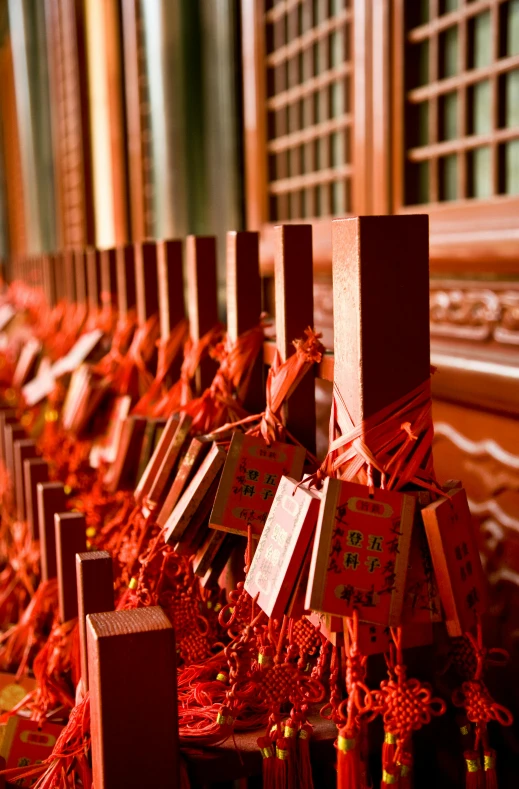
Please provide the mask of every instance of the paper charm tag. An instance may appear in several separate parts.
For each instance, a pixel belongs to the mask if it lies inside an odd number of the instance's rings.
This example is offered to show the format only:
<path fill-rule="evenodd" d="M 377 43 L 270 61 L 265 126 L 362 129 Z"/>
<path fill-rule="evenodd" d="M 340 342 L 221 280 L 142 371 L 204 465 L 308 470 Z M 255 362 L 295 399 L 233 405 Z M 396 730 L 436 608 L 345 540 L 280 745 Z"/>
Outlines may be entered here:
<path fill-rule="evenodd" d="M 274 441 L 269 447 L 263 439 L 237 432 L 232 439 L 213 510 L 211 516 L 210 527 L 247 536 L 248 523 L 252 526 L 253 536 L 260 537 L 282 475 L 298 480 L 301 478 L 306 453 L 304 448 Z"/>
<path fill-rule="evenodd" d="M 475 627 L 478 614 L 485 612 L 487 601 L 486 583 L 481 563 L 475 531 L 472 521 L 465 489 L 455 489 L 446 496 L 422 509 L 422 515 L 424 523 L 445 616 L 447 630 L 450 636 L 459 636 Z"/>
<path fill-rule="evenodd" d="M 14 674 L 2 672 L 0 674 L 0 712 L 9 711 L 19 704 L 25 696 L 37 688 L 37 680 L 24 676 L 19 679 Z"/>
<path fill-rule="evenodd" d="M 89 463 L 92 468 L 99 468 L 101 463 L 105 463 L 110 464 L 114 462 L 117 456 L 119 446 L 124 422 L 130 412 L 131 402 L 131 397 L 127 395 L 116 398 L 113 403 L 108 418 L 108 431 L 99 438 L 95 439 L 89 456 Z"/>
<path fill-rule="evenodd" d="M 39 355 L 42 349 L 42 345 L 37 339 L 33 338 L 26 342 L 21 352 L 13 375 L 12 384 L 14 388 L 18 389 L 33 379 Z"/>
<path fill-rule="evenodd" d="M 312 558 L 306 602 L 306 606 L 311 609 L 340 616 L 351 616 L 356 608 L 360 620 L 386 626 L 399 626 L 401 618 L 410 545 L 416 500 L 413 496 L 395 492 L 376 489 L 372 496 L 368 487 L 360 484 L 327 478 L 324 488 Z"/>
<path fill-rule="evenodd" d="M 30 381 L 22 387 L 22 394 L 27 407 L 31 407 L 39 403 L 53 391 L 55 384 L 55 379 L 52 373 L 52 368 L 50 363 L 45 358 L 40 365 L 37 375 Z"/>
<path fill-rule="evenodd" d="M 189 482 L 200 466 L 207 453 L 211 447 L 211 443 L 202 437 L 196 437 L 191 439 L 190 443 L 183 457 L 179 458 L 179 464 L 174 479 L 171 484 L 163 505 L 157 515 L 156 520 L 157 525 L 162 528 L 165 524 L 170 515 Z"/>
<path fill-rule="evenodd" d="M 441 603 L 435 573 L 429 548 L 419 511 L 417 514 L 420 519 L 415 521 L 412 533 L 402 615 L 402 626 L 411 626 L 439 621 L 442 619 Z"/>
<path fill-rule="evenodd" d="M 67 373 L 71 373 L 87 360 L 90 355 L 95 349 L 100 342 L 103 336 L 103 331 L 96 329 L 82 335 L 67 354 L 56 362 L 53 366 L 52 371 L 55 378 Z"/>
<path fill-rule="evenodd" d="M 389 652 L 390 645 L 393 644 L 390 633 L 390 628 L 363 622 L 359 622 L 357 637 L 357 643 L 360 653 L 366 656 Z M 415 624 L 414 626 L 402 628 L 402 640 L 403 648 L 407 649 L 420 646 L 425 646 L 433 643 L 434 635 L 433 626 L 431 622 Z M 345 629 L 345 639 L 347 640 L 349 636 L 346 626 Z"/>
<path fill-rule="evenodd" d="M 245 590 L 254 598 L 259 594 L 257 601 L 259 606 L 268 616 L 278 619 L 282 617 L 288 604 L 310 542 L 315 531 L 319 511 L 320 497 L 316 492 L 297 486 L 296 480 L 283 476 L 279 484 L 249 570 L 245 582 Z"/>
<path fill-rule="evenodd" d="M 0 754 L 6 761 L 6 769 L 24 766 L 28 768 L 39 764 L 50 756 L 54 746 L 63 729 L 62 725 L 46 722 L 40 724 L 36 721 L 31 720 L 11 714 L 7 721 L 0 749 Z M 30 786 L 34 779 L 30 777 L 19 784 L 23 786 Z"/>

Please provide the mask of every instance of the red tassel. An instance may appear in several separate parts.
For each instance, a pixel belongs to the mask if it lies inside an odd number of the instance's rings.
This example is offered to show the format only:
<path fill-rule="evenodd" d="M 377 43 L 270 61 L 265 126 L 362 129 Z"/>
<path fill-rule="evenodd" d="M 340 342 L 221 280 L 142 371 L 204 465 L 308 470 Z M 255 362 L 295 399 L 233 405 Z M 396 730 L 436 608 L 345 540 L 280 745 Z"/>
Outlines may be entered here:
<path fill-rule="evenodd" d="M 284 728 L 284 737 L 287 743 L 288 756 L 287 763 L 287 789 L 298 789 L 297 778 L 297 738 L 297 727 L 293 720 L 289 718 L 285 721 Z"/>
<path fill-rule="evenodd" d="M 478 751 L 468 750 L 464 752 L 464 756 L 467 770 L 466 775 L 466 789 L 483 789 L 484 785 L 484 779 L 483 772 L 481 768 L 481 762 Z"/>
<path fill-rule="evenodd" d="M 276 742 L 276 756 L 274 768 L 274 789 L 287 789 L 288 775 L 289 749 L 289 743 L 285 737 L 279 737 Z"/>
<path fill-rule="evenodd" d="M 310 739 L 312 735 L 312 727 L 308 724 L 304 724 L 300 730 L 297 743 L 298 744 L 297 765 L 297 783 L 298 789 L 314 789 L 313 778 L 310 755 Z"/>
<path fill-rule="evenodd" d="M 498 789 L 498 784 L 496 770 L 496 753 L 494 749 L 486 748 L 484 751 L 484 767 L 485 789 Z"/>
<path fill-rule="evenodd" d="M 393 789 L 400 786 L 400 770 L 397 765 L 388 766 L 388 767 L 383 769 L 381 784 L 381 789 L 386 789 L 389 787 Z"/>
<path fill-rule="evenodd" d="M 399 789 L 411 789 L 412 785 L 412 756 L 406 752 L 404 755 L 403 753 L 399 762 L 398 761 L 398 766 L 400 770 L 400 778 Z"/>
<path fill-rule="evenodd" d="M 384 737 L 384 741 L 382 749 L 382 762 L 383 772 L 381 784 L 381 789 L 385 789 L 389 786 L 394 786 L 399 783 L 400 773 L 399 767 L 395 764 L 395 760 L 397 741 L 396 735 L 386 731 Z"/>
<path fill-rule="evenodd" d="M 344 727 L 339 730 L 339 734 L 337 740 L 337 789 L 363 789 L 365 783 L 362 779 L 362 768 L 360 755 L 359 732 L 357 730 Z"/>
<path fill-rule="evenodd" d="M 274 776 L 274 764 L 276 760 L 274 747 L 269 737 L 266 736 L 258 738 L 257 743 L 261 751 L 263 759 L 262 766 L 262 773 L 263 779 L 262 784 L 265 789 L 275 789 Z"/>

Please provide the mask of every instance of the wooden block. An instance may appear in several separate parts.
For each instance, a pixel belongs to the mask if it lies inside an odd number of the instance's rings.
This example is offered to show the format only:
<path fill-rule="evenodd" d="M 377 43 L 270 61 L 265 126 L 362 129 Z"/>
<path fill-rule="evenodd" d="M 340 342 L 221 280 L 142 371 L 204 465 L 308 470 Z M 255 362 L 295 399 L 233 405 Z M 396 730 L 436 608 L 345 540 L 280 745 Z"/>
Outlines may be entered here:
<path fill-rule="evenodd" d="M 169 418 L 160 439 L 144 472 L 138 482 L 135 492 L 135 499 L 137 503 L 141 503 L 148 495 L 151 488 L 162 464 L 169 447 L 173 439 L 179 424 L 179 418 L 175 415 Z"/>
<path fill-rule="evenodd" d="M 156 519 L 157 524 L 162 528 L 165 524 L 188 483 L 200 466 L 211 446 L 210 442 L 201 438 L 194 437 L 191 441 L 187 450 L 184 456 L 181 460 L 173 481 L 170 488 L 163 505 Z"/>
<path fill-rule="evenodd" d="M 156 242 L 149 241 L 135 244 L 135 272 L 136 294 L 137 317 L 140 324 L 144 324 L 148 319 L 157 314 L 159 310 L 158 289 L 157 256 Z"/>
<path fill-rule="evenodd" d="M 40 527 L 37 496 L 37 487 L 38 483 L 45 483 L 49 481 L 49 467 L 45 460 L 41 458 L 33 458 L 24 460 L 25 496 L 26 518 L 31 536 L 33 540 L 39 540 L 40 531 Z"/>
<path fill-rule="evenodd" d="M 88 305 L 87 277 L 86 258 L 86 252 L 83 250 L 77 250 L 74 254 L 75 285 L 76 287 L 76 299 L 78 304 L 84 305 Z"/>
<path fill-rule="evenodd" d="M 86 252 L 87 289 L 88 303 L 90 310 L 96 311 L 101 305 L 101 275 L 99 250 L 89 248 Z"/>
<path fill-rule="evenodd" d="M 275 227 L 275 282 L 276 344 L 283 362 L 295 352 L 293 341 L 303 337 L 305 329 L 313 326 L 313 278 L 312 229 L 311 225 L 284 225 Z M 315 373 L 310 370 L 290 397 L 284 409 L 284 420 L 289 431 L 311 452 L 315 452 L 316 430 Z"/>
<path fill-rule="evenodd" d="M 207 536 L 209 530 L 208 525 L 210 512 L 215 498 L 219 480 L 217 476 L 212 482 L 207 491 L 201 500 L 196 510 L 191 516 L 187 525 L 180 539 L 174 546 L 176 551 L 179 555 L 192 556 L 198 552 Z"/>
<path fill-rule="evenodd" d="M 66 299 L 69 304 L 74 304 L 77 299 L 76 281 L 75 272 L 75 253 L 69 250 L 63 252 L 63 270 L 65 282 L 65 295 Z"/>
<path fill-rule="evenodd" d="M 240 231 L 227 232 L 226 244 L 227 331 L 231 341 L 235 342 L 240 335 L 258 325 L 262 308 L 262 289 L 259 265 L 259 236 L 258 232 Z M 265 388 L 263 380 L 263 360 L 261 352 L 252 371 L 244 406 L 250 413 L 261 413 L 265 406 Z"/>
<path fill-rule="evenodd" d="M 412 390 L 430 377 L 429 314 L 428 216 L 423 214 L 399 216 L 367 216 L 333 220 L 332 227 L 334 343 L 335 347 L 334 378 L 354 424 L 358 425 Z"/>
<path fill-rule="evenodd" d="M 446 498 L 441 498 L 421 510 L 441 599 L 445 615 L 447 631 L 453 637 L 461 636 L 475 627 L 478 615 L 483 614 L 487 606 L 487 584 L 481 563 L 474 525 L 472 521 L 465 490 L 462 488 L 451 491 Z"/>
<path fill-rule="evenodd" d="M 14 462 L 14 480 L 16 495 L 16 510 L 18 520 L 23 521 L 26 517 L 26 501 L 25 488 L 24 461 L 37 457 L 37 451 L 36 442 L 32 439 L 25 438 L 14 442 L 13 452 Z"/>
<path fill-rule="evenodd" d="M 42 255 L 43 288 L 47 302 L 52 308 L 56 303 L 56 286 L 54 264 L 52 257 L 49 255 Z"/>
<path fill-rule="evenodd" d="M 13 485 L 13 490 L 16 498 L 14 461 L 14 441 L 25 439 L 27 435 L 24 428 L 17 423 L 9 423 L 5 425 L 4 439 L 5 445 L 5 464 L 11 478 Z"/>
<path fill-rule="evenodd" d="M 137 469 L 136 459 L 140 453 L 147 421 L 146 417 L 130 416 L 125 421 L 122 432 L 117 459 L 107 473 L 105 480 L 105 486 L 109 492 L 114 492 L 118 489 L 130 489 L 134 488 Z"/>
<path fill-rule="evenodd" d="M 324 484 L 321 506 L 312 555 L 305 608 L 341 617 L 352 616 L 354 608 L 358 611 L 360 620 L 385 626 L 397 627 L 401 622 L 410 545 L 416 501 L 415 496 L 376 488 L 372 494 L 369 487 L 328 477 Z"/>
<path fill-rule="evenodd" d="M 116 309 L 118 304 L 117 293 L 117 277 L 116 252 L 116 248 L 111 248 L 100 251 L 100 268 L 101 290 L 101 300 L 104 307 L 110 306 Z"/>
<path fill-rule="evenodd" d="M 135 309 L 136 305 L 136 286 L 135 263 L 135 252 L 133 244 L 129 244 L 117 249 L 117 277 L 118 305 L 119 315 L 121 319 L 125 319 L 130 311 Z"/>
<path fill-rule="evenodd" d="M 148 418 L 141 449 L 138 466 L 137 479 L 140 480 L 150 461 L 156 447 L 160 440 L 160 436 L 165 428 L 167 420 L 164 418 Z M 158 434 L 159 438 L 155 438 Z"/>
<path fill-rule="evenodd" d="M 65 273 L 62 255 L 59 253 L 51 256 L 53 262 L 56 293 L 56 302 L 58 303 L 66 299 L 66 288 Z"/>
<path fill-rule="evenodd" d="M 260 536 L 282 475 L 301 479 L 306 451 L 301 447 L 280 442 L 274 442 L 268 447 L 263 438 L 236 432 L 232 439 L 210 521 L 211 527 L 247 536 L 249 523 L 256 538 Z"/>
<path fill-rule="evenodd" d="M 88 659 L 86 629 L 86 617 L 90 614 L 114 611 L 114 592 L 113 563 L 110 554 L 106 551 L 92 551 L 90 552 L 76 554 L 76 572 L 79 626 L 81 661 L 81 674 L 85 691 L 88 690 Z"/>
<path fill-rule="evenodd" d="M 7 424 L 16 424 L 17 422 L 16 410 L 11 408 L 7 408 L 0 411 L 0 459 L 6 464 L 5 432 L 5 428 Z"/>
<path fill-rule="evenodd" d="M 25 344 L 19 356 L 13 376 L 12 384 L 15 389 L 20 389 L 34 377 L 42 349 L 42 345 L 40 341 L 35 338 L 31 338 Z"/>
<path fill-rule="evenodd" d="M 156 789 L 176 789 L 180 786 L 177 711 L 176 666 L 176 648 L 173 628 L 162 609 L 154 606 L 134 610 L 92 614 L 87 617 L 87 632 L 91 714 L 93 779 L 97 789 L 142 789 L 147 786 Z M 139 688 L 137 693 L 128 691 Z"/>
<path fill-rule="evenodd" d="M 157 241 L 156 247 L 157 251 L 157 265 L 159 309 L 161 336 L 163 340 L 168 338 L 172 329 L 185 317 L 182 248 L 182 241 L 178 240 Z"/>
<path fill-rule="evenodd" d="M 86 522 L 85 517 L 82 513 L 70 512 L 56 512 L 54 516 L 55 526 L 56 553 L 59 603 L 59 612 L 62 623 L 67 622 L 78 616 L 78 604 L 76 574 L 76 554 L 84 552 L 86 548 Z"/>
<path fill-rule="evenodd" d="M 226 452 L 215 444 L 202 464 L 175 507 L 164 527 L 164 536 L 165 542 L 177 543 L 181 540 L 189 524 L 190 520 L 196 512 L 215 479 L 220 475 L 225 461 Z"/>
<path fill-rule="evenodd" d="M 149 508 L 154 510 L 159 508 L 163 503 L 165 496 L 166 488 L 173 472 L 183 446 L 187 439 L 192 423 L 192 418 L 186 414 L 181 414 L 176 431 L 171 442 L 167 448 L 163 460 L 155 477 L 152 482 L 148 496 L 148 504 Z"/>
<path fill-rule="evenodd" d="M 57 577 L 56 547 L 54 513 L 65 511 L 66 503 L 66 498 L 63 484 L 59 482 L 37 483 L 37 497 L 38 517 L 40 532 L 41 576 L 44 581 Z"/>
<path fill-rule="evenodd" d="M 213 530 L 209 530 L 201 547 L 196 554 L 193 563 L 193 569 L 196 575 L 204 577 L 211 568 L 215 559 L 227 536 L 225 532 L 220 532 Z"/>
<path fill-rule="evenodd" d="M 188 311 L 191 338 L 196 342 L 218 323 L 217 286 L 216 251 L 216 237 L 204 237 L 189 235 L 186 242 L 186 263 Z M 204 359 L 196 375 L 196 389 L 200 393 L 211 384 L 217 368 L 215 362 L 211 359 Z"/>

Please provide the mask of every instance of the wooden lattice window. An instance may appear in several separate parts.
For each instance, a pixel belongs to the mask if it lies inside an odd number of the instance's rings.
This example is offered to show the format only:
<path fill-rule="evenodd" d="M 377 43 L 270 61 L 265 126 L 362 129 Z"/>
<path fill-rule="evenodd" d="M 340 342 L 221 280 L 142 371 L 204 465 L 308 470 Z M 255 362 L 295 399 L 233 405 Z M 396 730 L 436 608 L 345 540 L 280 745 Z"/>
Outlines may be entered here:
<path fill-rule="evenodd" d="M 406 153 L 404 192 L 404 204 L 432 203 L 470 198 L 485 199 L 499 194 L 519 194 L 519 0 L 478 0 L 474 2 L 459 0 L 410 1 L 406 5 L 406 43 L 407 65 L 405 77 L 406 124 L 405 131 Z"/>
<path fill-rule="evenodd" d="M 351 187 L 352 165 L 351 159 L 352 29 L 351 9 L 347 0 L 288 0 L 273 2 L 264 3 L 267 128 L 268 178 L 268 221 L 278 221 L 345 214 L 351 210 Z"/>

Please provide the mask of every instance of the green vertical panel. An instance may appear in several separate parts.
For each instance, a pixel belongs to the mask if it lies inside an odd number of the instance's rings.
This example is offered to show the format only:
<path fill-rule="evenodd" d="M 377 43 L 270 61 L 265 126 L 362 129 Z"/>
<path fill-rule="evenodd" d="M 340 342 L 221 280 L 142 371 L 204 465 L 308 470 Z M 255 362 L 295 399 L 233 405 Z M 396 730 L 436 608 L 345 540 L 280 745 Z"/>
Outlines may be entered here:
<path fill-rule="evenodd" d="M 519 140 L 508 141 L 505 146 L 506 187 L 506 192 L 509 194 L 519 194 Z"/>
<path fill-rule="evenodd" d="M 420 204 L 429 202 L 430 198 L 429 193 L 429 162 L 420 162 L 418 165 L 418 201 Z"/>
<path fill-rule="evenodd" d="M 447 29 L 443 35 L 444 54 L 443 71 L 443 76 L 448 77 L 456 75 L 458 68 L 458 30 L 457 26 L 452 26 Z"/>
<path fill-rule="evenodd" d="M 333 183 L 332 192 L 332 213 L 335 215 L 339 215 L 344 214 L 345 210 L 344 191 L 344 183 L 342 180 Z"/>
<path fill-rule="evenodd" d="M 486 198 L 492 195 L 491 166 L 491 149 L 488 147 L 483 147 L 474 150 L 472 159 L 473 167 L 473 196 L 477 198 Z"/>
<path fill-rule="evenodd" d="M 337 132 L 332 135 L 332 144 L 331 148 L 332 162 L 332 166 L 336 166 L 335 167 L 343 165 L 345 161 L 344 150 L 344 132 L 340 131 L 342 132 Z"/>
<path fill-rule="evenodd" d="M 458 0 L 444 0 L 443 8 L 443 12 L 446 13 L 456 10 L 458 8 L 459 4 Z"/>
<path fill-rule="evenodd" d="M 343 81 L 332 83 L 331 92 L 331 116 L 335 118 L 342 116 L 345 110 L 344 105 L 344 94 Z"/>
<path fill-rule="evenodd" d="M 444 158 L 441 162 L 443 187 L 442 194 L 442 199 L 448 201 L 457 199 L 457 156 L 454 154 Z"/>
<path fill-rule="evenodd" d="M 429 141 L 429 104 L 426 100 L 418 105 L 418 143 L 420 146 L 427 145 Z"/>
<path fill-rule="evenodd" d="M 512 127 L 519 126 L 519 70 L 516 70 L 506 75 L 506 127 Z"/>
<path fill-rule="evenodd" d="M 443 139 L 446 140 L 454 139 L 458 136 L 457 123 L 458 98 L 456 91 L 443 96 L 442 109 L 443 113 L 442 122 L 442 131 Z"/>
<path fill-rule="evenodd" d="M 492 62 L 492 57 L 491 15 L 489 11 L 479 15 L 474 18 L 474 67 L 478 68 L 487 66 Z"/>
<path fill-rule="evenodd" d="M 332 33 L 330 39 L 330 48 L 331 66 L 334 67 L 341 65 L 344 61 L 344 30 L 337 30 Z"/>
<path fill-rule="evenodd" d="M 507 55 L 510 56 L 519 53 L 519 0 L 510 0 L 508 7 L 507 32 Z"/>
<path fill-rule="evenodd" d="M 489 80 L 474 85 L 473 92 L 473 132 L 476 134 L 485 134 L 492 130 L 491 95 L 491 85 Z"/>

